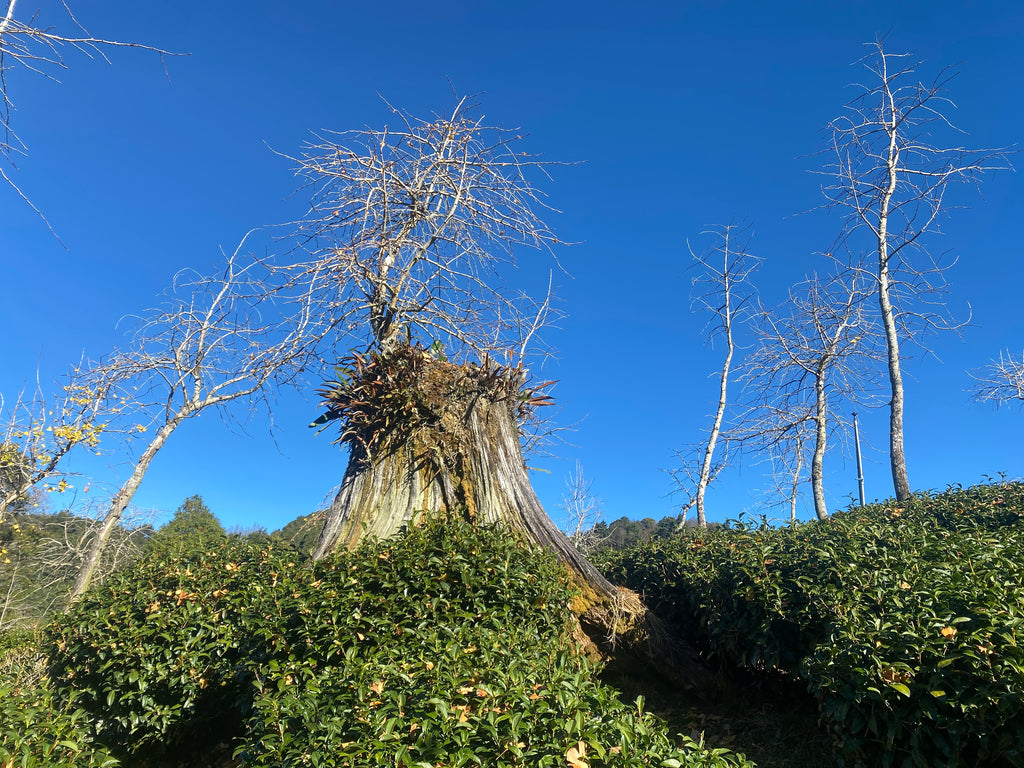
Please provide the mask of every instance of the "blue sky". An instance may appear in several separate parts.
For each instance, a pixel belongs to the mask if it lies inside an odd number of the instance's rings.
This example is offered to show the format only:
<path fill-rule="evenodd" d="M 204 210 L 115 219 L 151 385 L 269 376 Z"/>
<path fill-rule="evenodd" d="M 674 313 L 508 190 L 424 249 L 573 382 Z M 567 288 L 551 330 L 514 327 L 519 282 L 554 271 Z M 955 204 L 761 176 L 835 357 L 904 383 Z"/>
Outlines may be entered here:
<path fill-rule="evenodd" d="M 555 458 L 536 458 L 535 488 L 554 518 L 572 462 L 579 459 L 609 519 L 675 514 L 669 476 L 675 450 L 700 439 L 713 411 L 721 352 L 702 340 L 706 318 L 690 312 L 687 244 L 709 225 L 748 219 L 754 227 L 750 250 L 765 259 L 758 280 L 763 302 L 775 305 L 832 244 L 840 221 L 816 208 L 826 125 L 852 96 L 864 43 L 886 33 L 888 50 L 913 52 L 925 61 L 924 76 L 956 63 L 961 73 L 951 84 L 955 121 L 975 147 L 1021 143 L 1024 110 L 1018 97 L 1024 76 L 1024 6 L 1010 2 L 611 2 L 280 3 L 226 1 L 206 4 L 82 0 L 71 7 L 91 34 L 190 54 L 166 59 L 141 51 L 111 50 L 109 63 L 66 50 L 66 71 L 48 70 L 54 80 L 16 68 L 7 73 L 13 125 L 30 150 L 12 176 L 58 231 L 66 251 L 12 191 L 0 185 L 0 391 L 9 398 L 38 370 L 47 382 L 83 354 L 99 357 L 119 341 L 118 319 L 147 307 L 181 267 L 207 268 L 252 228 L 290 220 L 302 208 L 290 162 L 275 153 L 295 153 L 312 130 L 379 127 L 389 119 L 380 96 L 418 116 L 452 107 L 452 90 L 477 95 L 489 120 L 528 132 L 528 150 L 567 164 L 545 186 L 559 238 L 579 243 L 557 254 L 569 274 L 557 279 L 564 319 L 548 336 L 560 354 L 540 375 L 558 380 L 559 424 L 575 426 Z M 956 210 L 933 247 L 961 258 L 950 274 L 954 312 L 974 311 L 965 334 L 933 339 L 936 357 L 907 360 L 907 454 L 911 485 L 921 490 L 978 482 L 987 474 L 1024 475 L 1024 413 L 970 403 L 966 371 L 1024 343 L 1020 298 L 1024 275 L 1018 232 L 1024 189 L 1021 174 L 1002 173 L 986 179 L 980 192 L 957 191 Z M 318 412 L 313 394 L 282 393 L 275 410 L 276 445 L 263 418 L 231 433 L 212 413 L 182 427 L 158 458 L 135 500 L 139 507 L 170 512 L 187 496 L 199 492 L 227 526 L 275 528 L 315 508 L 341 479 L 345 457 L 306 426 Z M 709 518 L 734 517 L 764 500 L 766 467 L 747 461 L 709 493 Z M 872 499 L 890 495 L 885 409 L 861 412 L 867 494 Z M 18 16 L 69 34 L 74 30 L 59 1 L 19 0 Z M 827 490 L 838 507 L 856 490 L 854 463 L 838 451 L 830 456 Z M 128 474 L 124 455 L 109 455 L 95 473 L 92 497 Z M 525 253 L 524 277 L 550 266 Z"/>

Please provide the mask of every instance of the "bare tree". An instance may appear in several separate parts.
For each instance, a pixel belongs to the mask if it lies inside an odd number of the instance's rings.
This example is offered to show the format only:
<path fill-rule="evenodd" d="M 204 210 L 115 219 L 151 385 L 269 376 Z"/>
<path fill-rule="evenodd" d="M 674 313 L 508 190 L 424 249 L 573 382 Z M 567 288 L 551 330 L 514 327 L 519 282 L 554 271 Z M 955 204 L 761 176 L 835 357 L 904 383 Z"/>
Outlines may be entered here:
<path fill-rule="evenodd" d="M 699 448 L 700 461 L 695 473 L 696 484 L 690 496 L 696 510 L 698 527 L 706 527 L 705 497 L 708 486 L 724 465 L 715 463 L 715 455 L 722 429 L 728 398 L 728 388 L 736 347 L 734 332 L 739 321 L 747 315 L 754 294 L 751 278 L 760 261 L 746 250 L 749 244 L 749 228 L 731 224 L 703 233 L 714 237 L 715 244 L 698 255 L 691 249 L 691 255 L 700 271 L 693 280 L 692 299 L 694 308 L 710 313 L 711 317 L 704 331 L 710 344 L 719 339 L 724 341 L 726 353 L 719 375 L 719 390 L 715 414 L 706 440 Z M 677 482 L 694 474 L 685 467 L 675 473 Z M 687 503 L 679 525 L 685 524 L 685 511 L 692 505 Z"/>
<path fill-rule="evenodd" d="M 464 98 L 448 113 L 423 121 L 390 107 L 396 126 L 321 136 L 296 163 L 311 195 L 309 211 L 297 229 L 305 256 L 288 273 L 338 329 L 339 345 L 357 349 L 344 358 L 337 377 L 321 389 L 326 411 L 315 424 L 337 421 L 350 458 L 341 486 L 327 514 L 314 558 L 355 546 L 364 536 L 389 537 L 426 514 L 459 515 L 478 523 L 502 523 L 536 545 L 555 552 L 580 590 L 573 609 L 592 638 L 618 637 L 622 648 L 634 644 L 646 656 L 658 655 L 682 677 L 696 675 L 693 657 L 670 646 L 639 597 L 612 586 L 551 521 L 533 490 L 523 456 L 522 427 L 537 407 L 551 402 L 542 383 L 533 383 L 523 363 L 543 349 L 538 334 L 551 311 L 550 291 L 540 300 L 509 289 L 506 280 L 521 248 L 547 253 L 546 273 L 556 239 L 537 213 L 546 207 L 530 178 L 546 175 L 548 164 L 520 150 L 521 133 L 488 124 Z"/>
<path fill-rule="evenodd" d="M 586 479 L 581 464 L 578 459 L 566 482 L 567 491 L 563 494 L 561 507 L 568 516 L 563 530 L 573 545 L 584 554 L 590 554 L 600 545 L 601 541 L 595 527 L 603 516 L 600 500 L 593 494 L 593 481 Z"/>
<path fill-rule="evenodd" d="M 810 419 L 794 419 L 784 438 L 773 443 L 769 450 L 769 456 L 772 467 L 772 477 L 775 483 L 777 496 L 783 498 L 789 509 L 789 521 L 795 524 L 798 515 L 797 511 L 800 487 L 805 479 L 804 473 L 810 441 L 809 427 L 812 425 Z"/>
<path fill-rule="evenodd" d="M 122 409 L 112 392 L 113 382 L 105 380 L 84 360 L 65 375 L 59 394 L 47 393 L 37 377 L 32 393 L 21 392 L 6 410 L 0 396 L 0 424 L 3 431 L 0 435 L 0 523 L 12 511 L 18 508 L 35 488 L 60 492 L 69 487 L 69 476 L 63 465 L 69 453 L 79 448 L 96 450 L 102 437 L 116 435 L 124 429 L 112 424 Z"/>
<path fill-rule="evenodd" d="M 904 500 L 911 495 L 904 448 L 904 392 L 900 344 L 911 342 L 922 345 L 922 336 L 932 331 L 956 329 L 963 325 L 950 317 L 945 305 L 946 273 L 950 266 L 928 250 L 927 235 L 938 233 L 941 219 L 951 209 L 946 197 L 950 185 L 959 182 L 976 183 L 985 172 L 1008 167 L 1007 149 L 973 150 L 958 144 L 945 148 L 933 144 L 933 134 L 954 130 L 946 114 L 953 106 L 945 91 L 956 72 L 947 68 L 927 85 L 916 78 L 920 63 L 903 54 L 887 53 L 879 40 L 861 62 L 871 76 L 842 116 L 830 123 L 834 161 L 823 171 L 833 179 L 823 190 L 830 206 L 844 211 L 847 216 L 840 243 L 852 247 L 862 231 L 867 233 L 875 255 L 857 267 L 874 281 L 886 347 L 890 393 L 890 461 L 896 497 Z"/>
<path fill-rule="evenodd" d="M 706 458 L 707 442 L 696 442 L 674 452 L 678 464 L 667 471 L 675 484 L 672 495 L 682 497 L 677 518 L 676 529 L 681 530 L 686 527 L 689 513 L 697 503 L 697 491 L 701 484 L 702 472 Z M 724 469 L 730 465 L 732 458 L 733 439 L 731 433 L 727 430 L 720 430 L 714 453 L 713 461 L 708 471 L 707 480 L 704 484 L 705 489 L 713 484 Z"/>
<path fill-rule="evenodd" d="M 109 539 L 158 452 L 181 424 L 208 410 L 219 410 L 226 419 L 234 416 L 227 406 L 244 403 L 250 411 L 266 405 L 269 390 L 294 381 L 313 357 L 325 327 L 303 302 L 282 313 L 273 304 L 272 271 L 261 261 L 240 256 L 242 245 L 228 258 L 220 274 L 208 277 L 188 272 L 179 274 L 165 307 L 143 316 L 128 348 L 113 355 L 103 366 L 110 377 L 120 382 L 120 394 L 140 412 L 147 415 L 155 431 L 109 507 L 89 545 L 88 553 L 77 575 L 72 593 L 79 596 L 87 589 Z"/>
<path fill-rule="evenodd" d="M 0 562 L 0 592 L 6 591 L 0 611 L 0 631 L 19 625 L 36 625 L 67 602 L 71 585 L 88 553 L 89 543 L 99 521 L 91 512 L 98 511 L 98 505 L 88 505 L 88 509 L 75 514 L 64 511 L 54 514 L 41 513 L 37 510 L 16 519 L 11 526 L 12 537 Z M 138 558 L 152 530 L 153 513 L 128 510 L 104 551 L 96 572 L 98 579 Z"/>
<path fill-rule="evenodd" d="M 873 367 L 880 357 L 873 350 L 873 330 L 865 305 L 872 292 L 859 272 L 850 271 L 824 281 L 814 276 L 790 291 L 788 300 L 775 310 L 760 309 L 755 318 L 759 342 L 745 362 L 743 374 L 745 411 L 737 434 L 741 442 L 767 451 L 784 468 L 788 477 L 791 514 L 795 514 L 796 493 L 809 436 L 814 435 L 810 459 L 810 477 L 816 516 L 824 520 L 828 514 L 824 491 L 824 462 L 829 434 L 844 423 L 836 402 L 857 402 L 865 395 Z"/>
<path fill-rule="evenodd" d="M 67 68 L 61 52 L 70 48 L 90 58 L 97 57 L 107 60 L 104 50 L 117 47 L 138 48 L 164 55 L 180 55 L 142 44 L 102 39 L 90 36 L 74 16 L 66 2 L 64 8 L 71 20 L 82 32 L 81 36 L 68 36 L 56 34 L 52 29 L 39 26 L 34 16 L 26 22 L 19 21 L 15 15 L 18 0 L 6 0 L 6 11 L 0 21 L 0 175 L 22 200 L 36 212 L 54 235 L 56 234 L 46 218 L 17 185 L 7 171 L 5 165 L 15 168 L 14 156 L 27 154 L 27 147 L 11 127 L 11 116 L 15 106 L 8 89 L 8 72 L 18 67 L 46 77 L 52 77 L 52 71 Z"/>
<path fill-rule="evenodd" d="M 972 377 L 975 381 L 970 390 L 973 397 L 977 402 L 993 403 L 998 406 L 1017 400 L 1024 402 L 1024 352 L 1016 359 L 1008 350 L 1000 353 L 999 359 L 991 361 L 988 365 L 972 373 Z"/>

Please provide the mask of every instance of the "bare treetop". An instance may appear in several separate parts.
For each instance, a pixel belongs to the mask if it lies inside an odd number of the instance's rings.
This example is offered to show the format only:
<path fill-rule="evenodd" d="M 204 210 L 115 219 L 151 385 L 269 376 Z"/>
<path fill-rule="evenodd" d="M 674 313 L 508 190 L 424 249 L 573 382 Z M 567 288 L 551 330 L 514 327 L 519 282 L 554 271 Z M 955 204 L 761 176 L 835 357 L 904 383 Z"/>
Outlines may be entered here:
<path fill-rule="evenodd" d="M 810 478 L 816 513 L 820 520 L 828 515 L 824 492 L 823 466 L 828 438 L 848 425 L 841 408 L 868 401 L 868 393 L 875 380 L 875 367 L 880 358 L 880 346 L 866 306 L 873 289 L 858 272 L 846 272 L 823 279 L 813 275 L 790 290 L 788 300 L 772 311 L 761 307 L 754 320 L 759 342 L 743 366 L 745 409 L 732 439 L 766 452 L 771 460 L 777 489 L 785 488 L 793 520 L 807 451 L 811 449 Z"/>
<path fill-rule="evenodd" d="M 273 270 L 260 259 L 241 255 L 242 245 L 224 261 L 220 274 L 206 276 L 190 270 L 179 271 L 163 305 L 138 316 L 127 347 L 112 354 L 93 374 L 115 380 L 137 406 L 151 413 L 158 421 L 243 399 L 267 397 L 267 385 L 281 386 L 292 381 L 315 356 L 315 347 L 324 330 L 320 320 L 302 302 L 279 308 L 273 300 L 287 301 L 285 296 L 272 290 Z"/>
<path fill-rule="evenodd" d="M 987 366 L 972 373 L 975 382 L 969 391 L 977 402 L 991 403 L 998 406 L 1018 400 L 1024 406 L 1024 351 L 1017 359 L 1008 351 L 1000 353 L 999 359 L 991 361 Z"/>
<path fill-rule="evenodd" d="M 830 206 L 846 212 L 847 218 L 836 250 L 858 250 L 850 240 L 859 230 L 868 229 L 880 265 L 888 276 L 890 300 L 898 310 L 894 316 L 908 340 L 920 341 L 913 331 L 955 329 L 963 325 L 950 317 L 943 300 L 949 289 L 946 272 L 953 262 L 943 260 L 944 253 L 932 254 L 926 244 L 927 234 L 941 234 L 941 222 L 956 206 L 946 199 L 950 183 L 978 184 L 987 172 L 1010 169 L 1009 157 L 1014 148 L 970 148 L 958 141 L 965 133 L 956 127 L 947 115 L 957 107 L 947 94 L 947 87 L 957 74 L 955 67 L 944 67 L 929 83 L 917 79 L 922 63 L 909 54 L 887 52 L 881 40 L 868 44 L 873 50 L 858 62 L 871 76 L 869 83 L 855 85 L 862 92 L 848 104 L 844 114 L 829 123 L 834 160 L 821 171 L 834 180 L 822 190 Z M 950 147 L 937 144 L 941 136 L 954 138 Z M 862 267 L 867 275 L 878 275 L 879 267 Z"/>
<path fill-rule="evenodd" d="M 397 126 L 322 134 L 296 161 L 310 198 L 308 213 L 297 225 L 300 243 L 313 256 L 294 271 L 356 340 L 385 352 L 414 337 L 427 344 L 438 340 L 458 355 L 504 351 L 522 356 L 528 351 L 550 307 L 546 297 L 540 301 L 507 289 L 501 270 L 515 266 L 517 246 L 548 250 L 558 240 L 536 213 L 541 209 L 551 211 L 526 175 L 535 170 L 544 175 L 547 164 L 519 149 L 521 133 L 487 124 L 464 97 L 449 114 L 423 121 L 389 105 Z"/>

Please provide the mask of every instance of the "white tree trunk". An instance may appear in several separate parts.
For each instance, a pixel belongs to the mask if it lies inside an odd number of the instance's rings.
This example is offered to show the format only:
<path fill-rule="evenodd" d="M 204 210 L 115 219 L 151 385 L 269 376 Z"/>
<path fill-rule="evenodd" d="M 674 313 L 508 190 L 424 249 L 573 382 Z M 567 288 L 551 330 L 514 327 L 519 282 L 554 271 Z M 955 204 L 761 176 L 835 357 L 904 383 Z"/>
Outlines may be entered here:
<path fill-rule="evenodd" d="M 696 492 L 696 499 L 697 525 L 702 528 L 707 528 L 705 508 L 705 498 L 706 490 L 710 481 L 714 454 L 718 438 L 720 433 L 727 401 L 727 389 L 731 363 L 734 353 L 734 343 L 732 333 L 732 316 L 730 304 L 731 298 L 727 289 L 725 297 L 726 304 L 723 316 L 723 320 L 727 345 L 727 354 L 721 371 L 719 397 L 715 417 L 709 434 L 708 441 L 705 451 Z"/>
<path fill-rule="evenodd" d="M 823 463 L 826 450 L 827 434 L 827 406 L 825 388 L 826 366 L 816 371 L 815 380 L 815 419 L 816 423 L 815 446 L 812 459 L 811 474 L 811 481 L 816 517 L 820 520 L 826 519 L 828 515 L 824 492 L 823 477 Z"/>
<path fill-rule="evenodd" d="M 97 531 L 90 541 L 87 555 L 76 576 L 71 595 L 75 598 L 83 594 L 88 588 L 98 567 L 109 538 L 141 483 L 151 462 L 173 432 L 187 416 L 179 414 L 161 426 L 133 469 L 132 473 L 122 486 L 114 498 Z"/>

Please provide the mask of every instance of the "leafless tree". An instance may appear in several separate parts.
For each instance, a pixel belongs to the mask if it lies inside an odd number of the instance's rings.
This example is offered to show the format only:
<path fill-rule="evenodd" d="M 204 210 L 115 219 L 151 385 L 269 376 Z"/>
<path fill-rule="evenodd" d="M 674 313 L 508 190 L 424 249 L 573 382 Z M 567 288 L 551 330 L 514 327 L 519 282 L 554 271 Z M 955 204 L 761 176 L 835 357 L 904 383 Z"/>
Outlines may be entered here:
<path fill-rule="evenodd" d="M 91 513 L 99 510 L 98 505 L 89 505 L 78 513 L 32 514 L 20 517 L 12 525 L 14 536 L 0 562 L 0 631 L 21 625 L 36 625 L 66 603 L 72 583 L 87 556 L 92 535 L 100 521 Z M 138 559 L 152 530 L 153 513 L 130 509 L 122 519 L 116 535 L 112 537 L 95 572 L 98 579 Z"/>
<path fill-rule="evenodd" d="M 312 256 L 293 267 L 293 273 L 338 319 L 338 327 L 351 331 L 347 341 L 386 353 L 416 338 L 427 347 L 438 341 L 454 361 L 487 353 L 523 360 L 551 311 L 550 294 L 539 300 L 506 289 L 500 270 L 515 266 L 516 248 L 523 246 L 548 250 L 557 240 L 535 211 L 547 208 L 528 176 L 535 171 L 544 176 L 549 164 L 518 149 L 522 133 L 487 124 L 469 100 L 463 98 L 449 114 L 422 121 L 388 104 L 396 126 L 321 135 L 295 161 L 310 197 L 309 211 L 297 227 L 300 243 Z"/>
<path fill-rule="evenodd" d="M 875 284 L 886 350 L 890 392 L 890 462 L 897 499 L 907 499 L 911 494 L 904 448 L 904 397 L 901 346 L 909 341 L 920 345 L 929 332 L 962 327 L 947 311 L 946 303 L 948 263 L 930 253 L 927 235 L 938 233 L 941 220 L 951 207 L 946 192 L 957 182 L 977 183 L 986 172 L 1009 167 L 1006 149 L 973 150 L 957 144 L 944 148 L 933 143 L 936 134 L 955 131 L 946 114 L 954 107 L 945 92 L 956 71 L 944 68 L 929 84 L 917 80 L 920 63 L 905 54 L 887 53 L 881 41 L 870 44 L 872 52 L 860 61 L 870 76 L 844 114 L 830 124 L 834 160 L 822 171 L 832 179 L 823 190 L 829 205 L 846 213 L 840 248 L 857 250 L 862 231 L 874 254 L 855 268 L 870 276 Z"/>
<path fill-rule="evenodd" d="M 617 589 L 580 553 L 547 515 L 530 483 L 521 441 L 523 422 L 537 406 L 551 401 L 529 378 L 524 364 L 545 350 L 539 333 L 552 311 L 549 291 L 540 299 L 510 289 L 507 280 L 521 249 L 546 256 L 540 275 L 550 274 L 555 237 L 538 214 L 548 209 L 531 179 L 545 176 L 550 165 L 520 150 L 522 133 L 486 123 L 472 103 L 462 98 L 451 112 L 422 121 L 390 106 L 394 126 L 320 136 L 296 162 L 310 196 L 309 212 L 297 226 L 299 244 L 289 277 L 338 329 L 338 345 L 356 351 L 345 357 L 338 376 L 321 390 L 326 410 L 319 423 L 337 419 L 350 459 L 339 491 L 327 513 L 314 558 L 355 546 L 364 536 L 389 537 L 426 514 L 461 515 L 476 523 L 500 523 L 558 555 L 580 592 L 573 611 L 596 638 L 617 637 L 623 648 L 635 643 L 643 655 L 654 656 L 652 641 L 666 637 L 637 595 Z M 680 678 L 697 673 L 692 656 L 664 647 L 657 654 L 665 667 L 678 669 Z"/>
<path fill-rule="evenodd" d="M 37 377 L 32 393 L 21 392 L 6 409 L 0 397 L 0 487 L 0 522 L 26 499 L 33 489 L 62 492 L 69 487 L 69 476 L 64 467 L 64 462 L 69 453 L 77 449 L 96 450 L 102 438 L 117 436 L 123 428 L 113 424 L 122 409 L 112 391 L 113 383 L 96 374 L 96 369 L 84 360 L 66 375 L 58 393 L 47 393 Z"/>
<path fill-rule="evenodd" d="M 975 401 L 990 403 L 1000 406 L 1016 400 L 1024 403 L 1024 352 L 1016 359 L 1008 350 L 1000 353 L 999 359 L 991 361 L 988 365 L 972 373 L 974 381 L 970 391 Z"/>
<path fill-rule="evenodd" d="M 64 50 L 73 49 L 90 58 L 97 57 L 106 60 L 105 49 L 120 47 L 145 49 L 162 55 L 179 55 L 146 45 L 96 38 L 89 35 L 75 17 L 67 3 L 63 4 L 66 12 L 82 34 L 70 36 L 57 34 L 50 28 L 42 28 L 34 15 L 24 23 L 15 17 L 18 0 L 6 0 L 6 11 L 0 21 L 0 175 L 22 200 L 36 212 L 54 235 L 56 234 L 45 217 L 17 185 L 4 166 L 15 167 L 14 156 L 27 154 L 27 147 L 11 126 L 11 116 L 15 106 L 8 89 L 8 72 L 18 67 L 45 77 L 53 77 L 52 71 L 67 68 L 62 54 Z"/>
<path fill-rule="evenodd" d="M 746 409 L 737 428 L 738 438 L 745 444 L 765 451 L 784 467 L 788 477 L 791 514 L 795 513 L 796 492 L 809 435 L 813 435 L 810 476 L 816 516 L 823 520 L 828 514 L 824 491 L 824 462 L 829 434 L 844 423 L 836 402 L 858 402 L 865 396 L 873 367 L 880 360 L 873 344 L 875 336 L 865 304 L 873 292 L 859 272 L 844 271 L 841 276 L 823 280 L 813 276 L 790 291 L 788 300 L 775 310 L 759 309 L 754 320 L 758 337 L 757 345 L 745 362 L 743 370 L 743 399 Z"/>
<path fill-rule="evenodd" d="M 721 470 L 722 464 L 716 465 L 715 456 L 727 408 L 729 379 L 737 346 L 734 335 L 738 323 L 747 315 L 755 294 L 750 278 L 759 264 L 759 259 L 747 251 L 750 237 L 749 228 L 731 224 L 703 233 L 713 237 L 715 244 L 699 254 L 690 249 L 691 254 L 699 271 L 693 282 L 691 295 L 694 309 L 709 312 L 711 317 L 705 329 L 706 337 L 711 344 L 720 339 L 724 341 L 726 353 L 719 375 L 719 390 L 715 414 L 706 440 L 699 448 L 700 462 L 696 473 L 687 469 L 687 465 L 675 473 L 676 480 L 686 489 L 682 481 L 695 474 L 696 483 L 692 491 L 687 491 L 696 509 L 698 527 L 706 527 L 705 495 L 708 485 Z M 688 503 L 681 518 L 681 524 L 685 522 L 685 511 L 692 505 Z"/>
<path fill-rule="evenodd" d="M 811 419 L 792 419 L 792 426 L 787 432 L 784 439 L 776 441 L 769 449 L 769 458 L 772 468 L 772 478 L 775 485 L 776 497 L 784 499 L 788 507 L 790 523 L 796 523 L 798 515 L 797 511 L 800 488 L 805 479 L 805 469 L 808 457 L 808 448 L 811 443 L 810 434 Z"/>
<path fill-rule="evenodd" d="M 701 484 L 702 472 L 706 457 L 707 443 L 697 442 L 675 452 L 677 465 L 667 471 L 675 484 L 673 495 L 681 498 L 676 526 L 678 531 L 686 527 L 689 513 L 697 503 L 697 491 Z M 731 463 L 731 451 L 733 447 L 732 435 L 728 429 L 719 431 L 719 438 L 716 444 L 713 462 L 709 469 L 705 488 L 713 485 L 719 476 Z"/>
<path fill-rule="evenodd" d="M 138 412 L 149 415 L 149 424 L 156 431 L 135 462 L 131 473 L 113 499 L 89 545 L 88 553 L 77 575 L 72 593 L 79 596 L 87 589 L 109 539 L 158 452 L 178 427 L 207 410 L 219 410 L 225 418 L 233 418 L 236 412 L 227 406 L 247 405 L 250 411 L 268 405 L 267 397 L 272 389 L 294 381 L 315 356 L 316 346 L 326 329 L 321 321 L 303 301 L 282 309 L 273 303 L 284 298 L 274 291 L 272 272 L 262 261 L 240 255 L 243 244 L 227 259 L 220 274 L 208 276 L 180 272 L 165 307 L 143 315 L 127 349 L 113 354 L 103 369 L 120 382 L 120 393 Z"/>
<path fill-rule="evenodd" d="M 595 527 L 603 516 L 600 500 L 593 494 L 593 481 L 587 479 L 584 475 L 581 463 L 577 460 L 566 482 L 566 491 L 563 495 L 561 507 L 568 516 L 563 530 L 575 548 L 585 554 L 591 554 L 601 543 Z"/>

